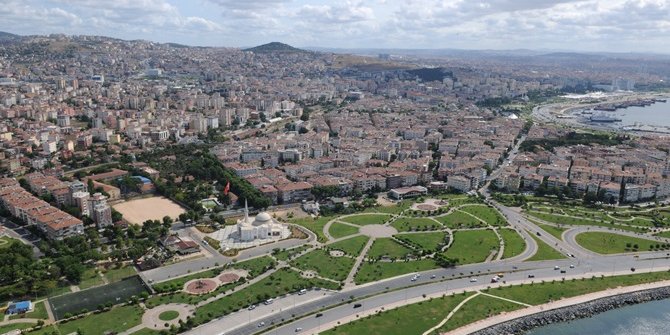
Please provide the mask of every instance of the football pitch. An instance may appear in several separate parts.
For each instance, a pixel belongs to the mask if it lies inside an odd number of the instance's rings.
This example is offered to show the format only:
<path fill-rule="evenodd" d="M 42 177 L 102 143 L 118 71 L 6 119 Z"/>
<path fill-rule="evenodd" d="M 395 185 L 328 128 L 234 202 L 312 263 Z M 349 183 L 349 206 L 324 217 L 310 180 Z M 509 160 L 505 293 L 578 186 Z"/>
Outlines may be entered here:
<path fill-rule="evenodd" d="M 66 313 L 77 314 L 84 310 L 93 311 L 106 304 L 116 304 L 124 302 L 134 296 L 139 296 L 140 293 L 147 290 L 139 276 L 133 276 L 114 283 L 55 297 L 49 298 L 49 302 L 54 315 L 57 320 L 63 319 Z"/>

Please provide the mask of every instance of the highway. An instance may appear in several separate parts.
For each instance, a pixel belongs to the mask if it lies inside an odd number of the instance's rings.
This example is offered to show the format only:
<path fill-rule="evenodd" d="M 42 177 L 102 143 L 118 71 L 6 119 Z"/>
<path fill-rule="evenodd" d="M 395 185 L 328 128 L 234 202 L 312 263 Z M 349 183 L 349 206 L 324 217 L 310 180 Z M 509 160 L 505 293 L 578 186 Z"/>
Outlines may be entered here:
<path fill-rule="evenodd" d="M 341 292 L 328 292 L 320 295 L 289 295 L 276 300 L 274 304 L 269 306 L 261 305 L 253 311 L 243 310 L 226 316 L 189 331 L 185 334 L 217 334 L 236 335 L 253 334 L 296 317 L 307 316 L 298 320 L 268 331 L 267 334 L 294 334 L 297 327 L 313 332 L 300 332 L 307 334 L 317 333 L 321 325 L 349 317 L 353 314 L 377 310 L 382 306 L 411 300 L 413 298 L 440 293 L 448 294 L 505 284 L 491 284 L 490 280 L 496 273 L 503 273 L 506 284 L 566 278 L 631 273 L 631 268 L 635 268 L 635 272 L 669 270 L 670 261 L 667 252 L 643 253 L 638 259 L 631 255 L 600 256 L 585 260 L 569 258 L 562 260 L 530 262 L 510 261 L 501 261 L 468 265 L 447 269 L 439 269 L 423 272 L 417 281 L 410 281 L 413 274 L 409 274 L 388 280 L 372 283 Z M 349 304 L 352 297 L 356 299 L 367 297 Z M 322 316 L 308 315 L 321 311 Z M 360 308 L 354 308 L 354 304 L 361 304 Z M 283 308 L 278 309 L 276 304 L 282 304 Z M 471 278 L 476 278 L 478 282 L 471 282 Z M 527 275 L 533 275 L 534 279 L 529 279 Z M 557 265 L 561 270 L 554 270 Z M 563 269 L 567 273 L 559 273 Z"/>

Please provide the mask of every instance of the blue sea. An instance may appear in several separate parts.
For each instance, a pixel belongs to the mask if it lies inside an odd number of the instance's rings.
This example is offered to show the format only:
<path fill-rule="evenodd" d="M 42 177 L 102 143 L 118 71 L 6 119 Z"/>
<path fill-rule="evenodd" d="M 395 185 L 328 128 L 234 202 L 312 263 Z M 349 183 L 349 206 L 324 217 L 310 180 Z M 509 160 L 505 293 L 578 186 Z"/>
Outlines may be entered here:
<path fill-rule="evenodd" d="M 525 334 L 528 335 L 585 335 L 589 334 L 608 335 L 666 335 L 670 334 L 670 299 L 656 301 L 623 307 L 596 315 L 590 318 L 581 319 L 569 322 L 554 324 L 535 329 Z"/>

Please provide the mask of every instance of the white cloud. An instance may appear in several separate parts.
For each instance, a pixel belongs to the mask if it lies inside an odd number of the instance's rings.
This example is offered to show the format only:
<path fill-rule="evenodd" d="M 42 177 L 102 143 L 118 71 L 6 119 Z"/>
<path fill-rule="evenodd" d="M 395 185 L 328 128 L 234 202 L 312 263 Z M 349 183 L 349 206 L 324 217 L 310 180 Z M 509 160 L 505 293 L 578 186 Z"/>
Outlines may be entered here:
<path fill-rule="evenodd" d="M 136 38 L 208 45 L 247 46 L 272 40 L 282 41 L 301 46 L 428 48 L 445 47 L 468 48 L 544 48 L 629 51 L 644 50 L 670 51 L 666 36 L 670 36 L 670 0 L 365 0 L 328 1 L 324 0 L 204 0 L 194 1 L 172 0 L 4 0 L 0 10 L 0 29 L 23 34 L 42 33 L 98 34 L 124 38 Z"/>

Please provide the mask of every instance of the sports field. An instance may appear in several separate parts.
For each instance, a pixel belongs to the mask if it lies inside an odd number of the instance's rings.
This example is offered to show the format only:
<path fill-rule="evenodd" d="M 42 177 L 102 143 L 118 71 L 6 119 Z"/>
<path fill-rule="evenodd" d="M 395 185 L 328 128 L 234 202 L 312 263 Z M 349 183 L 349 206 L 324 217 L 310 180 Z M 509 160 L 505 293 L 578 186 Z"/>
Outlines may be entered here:
<path fill-rule="evenodd" d="M 111 206 L 117 211 L 123 214 L 123 218 L 130 223 L 140 225 L 147 220 L 161 220 L 165 215 L 175 219 L 181 214 L 186 211 L 176 203 L 164 197 L 151 197 L 149 198 L 137 199 L 119 203 Z"/>
<path fill-rule="evenodd" d="M 92 311 L 96 310 L 99 306 L 109 304 L 107 303 L 116 304 L 126 301 L 133 296 L 137 296 L 146 289 L 139 276 L 133 276 L 114 283 L 55 297 L 49 298 L 49 302 L 54 315 L 57 320 L 63 319 L 66 313 L 77 314 L 83 310 Z"/>

